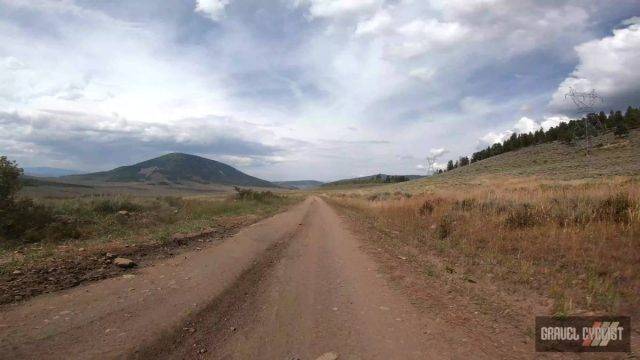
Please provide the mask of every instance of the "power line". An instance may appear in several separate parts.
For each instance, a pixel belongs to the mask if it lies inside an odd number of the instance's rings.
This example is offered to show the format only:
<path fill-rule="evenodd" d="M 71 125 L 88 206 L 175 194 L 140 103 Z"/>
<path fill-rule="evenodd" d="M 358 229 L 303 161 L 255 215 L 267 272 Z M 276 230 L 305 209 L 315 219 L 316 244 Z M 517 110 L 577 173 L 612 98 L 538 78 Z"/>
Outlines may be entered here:
<path fill-rule="evenodd" d="M 603 102 L 603 98 L 598 94 L 594 88 L 588 92 L 582 92 L 576 91 L 573 87 L 569 87 L 569 92 L 565 94 L 565 99 L 570 98 L 575 105 L 577 109 L 578 115 L 585 115 L 593 112 L 593 109 L 596 103 Z M 590 153 L 591 145 L 591 140 L 588 129 L 588 116 L 584 116 L 585 129 L 586 149 L 586 156 L 588 157 Z"/>

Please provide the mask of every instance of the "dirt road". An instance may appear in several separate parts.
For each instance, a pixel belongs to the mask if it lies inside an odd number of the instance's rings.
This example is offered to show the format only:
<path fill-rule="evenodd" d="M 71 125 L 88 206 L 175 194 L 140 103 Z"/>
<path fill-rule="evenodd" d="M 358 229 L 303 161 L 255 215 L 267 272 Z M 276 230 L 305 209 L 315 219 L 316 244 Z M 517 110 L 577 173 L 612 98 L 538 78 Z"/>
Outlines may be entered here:
<path fill-rule="evenodd" d="M 320 198 L 312 197 L 290 210 L 249 227 L 224 242 L 137 271 L 133 274 L 98 282 L 50 295 L 41 296 L 25 303 L 4 307 L 0 313 L 0 358 L 124 358 L 301 359 L 333 358 L 346 359 L 408 359 L 495 358 L 498 353 L 481 349 L 468 340 L 469 331 L 448 327 L 437 314 L 418 311 L 400 291 L 392 287 L 378 272 L 375 262 L 360 249 L 358 241 L 345 229 L 339 216 Z"/>

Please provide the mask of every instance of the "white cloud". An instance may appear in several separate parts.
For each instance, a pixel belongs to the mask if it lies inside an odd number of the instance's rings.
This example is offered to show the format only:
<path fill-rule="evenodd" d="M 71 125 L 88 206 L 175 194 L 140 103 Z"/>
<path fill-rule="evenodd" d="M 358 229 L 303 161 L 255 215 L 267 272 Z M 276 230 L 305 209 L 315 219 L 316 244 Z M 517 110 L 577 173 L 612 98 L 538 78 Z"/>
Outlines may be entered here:
<path fill-rule="evenodd" d="M 527 117 L 522 117 L 517 121 L 516 121 L 511 129 L 498 132 L 490 132 L 486 134 L 479 139 L 480 146 L 484 147 L 495 143 L 502 142 L 510 137 L 514 133 L 520 134 L 525 133 L 531 133 L 541 129 L 546 131 L 553 127 L 557 126 L 561 123 L 570 121 L 569 117 L 562 115 L 555 115 L 553 116 L 547 116 L 540 122 Z"/>
<path fill-rule="evenodd" d="M 628 25 L 640 24 L 640 18 L 639 16 L 635 16 L 621 22 L 621 25 L 630 26 Z"/>
<path fill-rule="evenodd" d="M 381 5 L 382 1 L 380 0 L 309 0 L 305 1 L 300 1 L 299 4 L 308 3 L 310 4 L 309 11 L 311 16 L 318 18 L 327 18 L 349 16 L 360 15 L 370 13 L 377 9 Z"/>
<path fill-rule="evenodd" d="M 551 116 L 545 117 L 543 121 L 540 124 L 544 131 L 546 131 L 553 127 L 555 127 L 562 123 L 570 122 L 570 118 L 566 116 L 562 115 L 554 115 L 556 116 Z"/>
<path fill-rule="evenodd" d="M 196 4 L 195 11 L 202 14 L 207 17 L 214 21 L 220 21 L 224 15 L 225 7 L 229 4 L 230 0 L 196 0 Z"/>
<path fill-rule="evenodd" d="M 0 106 L 4 111 L 48 109 L 93 113 L 105 116 L 115 113 L 137 122 L 164 121 L 211 114 L 226 115 L 230 110 L 230 102 L 218 80 L 218 71 L 213 65 L 203 70 L 200 58 L 189 47 L 181 47 L 178 52 L 175 44 L 166 46 L 166 27 L 147 27 L 114 18 L 97 11 L 80 9 L 68 2 L 56 2 L 59 6 L 53 8 L 46 6 L 30 9 L 41 21 L 48 24 L 47 31 L 57 36 L 44 36 L 15 22 L 0 20 L 0 42 L 3 52 L 11 55 L 0 59 Z"/>
<path fill-rule="evenodd" d="M 578 64 L 573 72 L 559 86 L 552 98 L 551 105 L 557 109 L 570 110 L 574 108 L 572 103 L 564 98 L 570 87 L 578 91 L 588 91 L 595 89 L 604 99 L 604 103 L 596 104 L 596 108 L 615 108 L 629 105 L 640 93 L 640 74 L 637 70 L 640 66 L 640 24 L 637 18 L 632 18 L 624 22 L 628 27 L 613 30 L 613 35 L 599 39 L 586 42 L 574 47 L 579 59 Z"/>
<path fill-rule="evenodd" d="M 23 154 L 21 161 L 70 159 L 83 151 L 63 150 L 81 142 L 85 149 L 104 149 L 103 142 L 123 138 L 129 142 L 114 145 L 111 161 L 119 161 L 133 149 L 146 149 L 148 155 L 175 148 L 222 153 L 232 163 L 253 167 L 269 161 L 275 165 L 259 167 L 255 175 L 270 178 L 314 177 L 321 180 L 380 172 L 405 173 L 430 154 L 430 148 L 448 148 L 452 157 L 468 153 L 482 134 L 490 143 L 510 135 L 519 117 L 525 115 L 545 127 L 562 120 L 541 118 L 550 95 L 543 89 L 554 88 L 567 74 L 558 75 L 558 70 L 579 60 L 570 49 L 603 31 L 623 13 L 636 14 L 640 5 L 627 5 L 633 0 L 620 0 L 615 7 L 603 2 L 572 0 L 551 1 L 519 0 L 304 0 L 250 1 L 238 6 L 231 0 L 172 1 L 152 8 L 129 1 L 0 1 L 0 109 L 10 112 L 49 109 L 92 114 L 73 121 L 76 128 L 71 139 L 64 138 L 65 120 L 33 130 L 26 119 L 22 126 L 0 124 L 0 148 L 11 154 Z M 287 148 L 280 162 L 274 153 L 263 154 L 257 144 Z M 102 161 L 104 153 L 94 153 L 91 162 L 71 164 L 77 168 Z M 235 139 L 235 153 L 220 151 L 231 147 L 216 135 Z M 210 116 L 230 120 L 231 125 L 208 120 Z M 518 112 L 521 104 L 530 104 L 530 111 Z M 414 158 L 395 159 L 396 154 L 411 154 Z M 224 20 L 220 25 L 201 18 Z M 28 130 L 39 137 L 23 138 Z M 60 149 L 56 157 L 45 151 Z M 320 140 L 330 138 L 342 141 L 332 143 Z M 265 132 L 255 132 L 256 124 Z M 637 20 L 628 20 L 626 28 Z"/>
<path fill-rule="evenodd" d="M 483 10 L 490 10 L 492 6 L 498 5 L 503 0 L 430 0 L 430 5 L 448 16 L 458 16 L 471 13 L 471 14 Z"/>
<path fill-rule="evenodd" d="M 417 68 L 413 69 L 409 72 L 409 76 L 416 79 L 426 83 L 429 83 L 433 78 L 436 72 L 434 69 L 427 68 L 425 67 L 420 67 L 422 68 Z"/>
<path fill-rule="evenodd" d="M 429 155 L 434 159 L 441 157 L 447 153 L 449 152 L 444 148 L 433 148 L 429 150 Z"/>
<path fill-rule="evenodd" d="M 442 170 L 446 169 L 447 166 L 446 163 L 442 163 L 434 162 L 432 165 L 432 170 L 436 171 L 442 169 Z M 419 164 L 415 166 L 415 169 L 420 170 L 427 170 L 427 166 L 426 166 L 423 164 Z"/>
<path fill-rule="evenodd" d="M 188 118 L 169 123 L 144 123 L 115 116 L 102 116 L 98 114 L 57 111 L 39 111 L 37 112 L 0 112 L 0 144 L 12 144 L 16 147 L 27 149 L 40 155 L 68 159 L 72 158 L 82 165 L 88 165 L 95 169 L 94 156 L 111 152 L 110 161 L 116 157 L 125 158 L 140 156 L 156 156 L 164 151 L 182 151 L 201 154 L 210 154 L 215 158 L 233 159 L 235 164 L 242 166 L 251 166 L 282 161 L 283 157 L 278 154 L 281 146 L 296 147 L 290 141 L 280 139 L 266 128 L 257 126 L 248 126 L 240 121 L 222 117 Z M 30 161 L 28 154 L 21 150 L 16 155 L 19 161 Z M 130 148 L 136 146 L 135 152 L 117 150 Z M 242 159 L 253 159 L 248 163 L 243 163 Z M 109 165 L 122 165 L 117 162 Z"/>
<path fill-rule="evenodd" d="M 436 170 L 445 170 L 447 168 L 447 164 L 445 163 L 441 163 L 435 162 L 433 165 L 433 169 Z"/>
<path fill-rule="evenodd" d="M 518 120 L 514 126 L 514 128 L 515 132 L 520 133 L 529 133 L 537 131 L 541 126 L 534 120 L 527 117 L 523 117 Z"/>
<path fill-rule="evenodd" d="M 355 36 L 377 35 L 381 34 L 387 31 L 391 28 L 393 21 L 389 13 L 384 10 L 379 10 L 372 18 L 358 23 L 355 32 Z"/>
<path fill-rule="evenodd" d="M 27 66 L 18 59 L 12 56 L 9 56 L 4 58 L 0 58 L 0 67 L 10 71 L 13 70 L 18 70 L 25 69 Z"/>
<path fill-rule="evenodd" d="M 469 33 L 469 29 L 462 25 L 456 22 L 442 22 L 436 19 L 430 19 L 426 20 L 414 20 L 398 28 L 397 33 L 403 37 L 400 43 L 391 47 L 391 53 L 402 58 L 411 58 L 422 55 L 432 50 L 445 50 L 465 40 Z"/>
<path fill-rule="evenodd" d="M 491 145 L 495 143 L 500 143 L 504 141 L 510 137 L 513 133 L 513 131 L 509 130 L 505 130 L 507 131 L 497 132 L 490 132 L 481 137 L 479 140 L 482 147 L 487 147 L 485 146 Z"/>

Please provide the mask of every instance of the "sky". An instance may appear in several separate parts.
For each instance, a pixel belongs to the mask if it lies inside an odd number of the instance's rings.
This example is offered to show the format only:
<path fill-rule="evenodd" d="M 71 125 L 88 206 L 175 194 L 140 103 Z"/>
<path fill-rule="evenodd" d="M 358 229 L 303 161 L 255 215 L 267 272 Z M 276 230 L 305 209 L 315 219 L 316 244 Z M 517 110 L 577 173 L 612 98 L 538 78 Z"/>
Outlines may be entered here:
<path fill-rule="evenodd" d="M 106 170 L 173 152 L 187 152 L 224 162 L 266 180 L 332 180 L 379 173 L 398 174 L 424 174 L 426 157 L 432 157 L 439 166 L 460 156 L 468 155 L 513 133 L 552 127 L 578 115 L 574 105 L 564 97 L 570 86 L 579 91 L 595 89 L 603 99 L 597 110 L 623 109 L 640 105 L 640 7 L 638 0 L 595 1 L 559 0 L 171 0 L 60 0 L 0 0 L 0 153 L 26 167 L 45 166 L 84 171 Z"/>

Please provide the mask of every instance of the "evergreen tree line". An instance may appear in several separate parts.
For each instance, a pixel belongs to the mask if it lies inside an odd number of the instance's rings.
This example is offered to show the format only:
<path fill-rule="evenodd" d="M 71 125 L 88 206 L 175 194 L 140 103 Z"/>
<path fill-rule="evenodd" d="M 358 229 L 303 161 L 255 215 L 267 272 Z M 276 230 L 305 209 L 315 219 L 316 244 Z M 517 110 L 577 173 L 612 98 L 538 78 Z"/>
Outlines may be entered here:
<path fill-rule="evenodd" d="M 379 183 L 393 183 L 409 181 L 409 177 L 402 175 L 388 175 L 378 174 L 370 178 L 360 179 L 355 181 L 360 181 L 366 183 L 372 182 Z"/>
<path fill-rule="evenodd" d="M 529 133 L 514 133 L 506 140 L 501 143 L 496 143 L 484 149 L 472 154 L 471 158 L 464 156 L 455 161 L 451 160 L 448 161 L 446 170 L 448 171 L 497 155 L 529 146 L 557 141 L 560 141 L 566 144 L 571 144 L 574 140 L 585 138 L 587 131 L 590 136 L 597 136 L 611 130 L 617 137 L 622 137 L 629 133 L 629 129 L 640 128 L 640 108 L 634 108 L 630 106 L 623 115 L 621 111 L 611 111 L 608 115 L 601 111 L 600 113 L 591 113 L 580 119 L 562 123 L 545 131 L 542 129 Z M 442 173 L 441 169 L 438 173 Z"/>
<path fill-rule="evenodd" d="M 333 185 L 356 184 L 384 183 L 394 183 L 405 182 L 413 179 L 409 176 L 401 175 L 392 175 L 378 174 L 376 175 L 360 178 L 340 180 L 325 185 Z"/>

